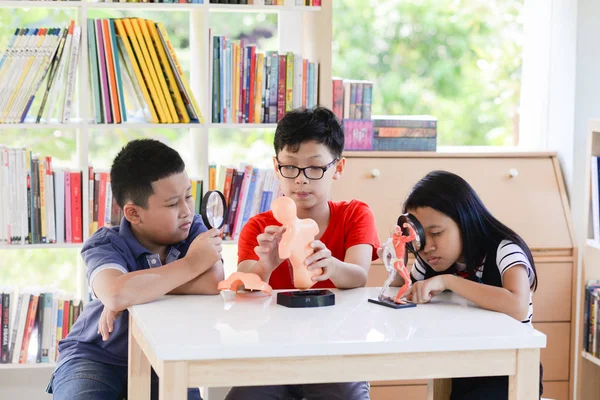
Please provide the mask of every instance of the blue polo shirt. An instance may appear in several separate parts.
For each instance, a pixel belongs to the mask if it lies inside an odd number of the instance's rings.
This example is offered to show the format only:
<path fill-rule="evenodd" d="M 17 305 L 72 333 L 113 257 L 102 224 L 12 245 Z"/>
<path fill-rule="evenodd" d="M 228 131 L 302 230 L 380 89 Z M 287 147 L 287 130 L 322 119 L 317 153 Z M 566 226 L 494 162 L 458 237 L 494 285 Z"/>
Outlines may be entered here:
<path fill-rule="evenodd" d="M 93 300 L 87 304 L 68 335 L 58 343 L 59 357 L 57 363 L 57 368 L 70 359 L 82 358 L 119 366 L 127 366 L 128 356 L 128 313 L 126 309 L 115 321 L 113 331 L 107 341 L 103 341 L 101 335 L 97 333 L 99 319 L 103 309 L 103 304 L 93 296 Z M 120 226 L 108 228 L 101 228 L 88 239 L 82 249 L 81 253 L 87 269 L 87 279 L 92 293 L 92 282 L 100 271 L 107 269 L 116 269 L 126 273 L 162 266 L 159 254 L 153 254 L 140 244 L 132 233 L 130 223 L 123 217 Z M 199 234 L 207 230 L 199 215 L 195 215 L 187 238 L 183 241 L 169 247 L 166 263 L 172 262 L 180 258 L 184 257 L 193 239 Z"/>

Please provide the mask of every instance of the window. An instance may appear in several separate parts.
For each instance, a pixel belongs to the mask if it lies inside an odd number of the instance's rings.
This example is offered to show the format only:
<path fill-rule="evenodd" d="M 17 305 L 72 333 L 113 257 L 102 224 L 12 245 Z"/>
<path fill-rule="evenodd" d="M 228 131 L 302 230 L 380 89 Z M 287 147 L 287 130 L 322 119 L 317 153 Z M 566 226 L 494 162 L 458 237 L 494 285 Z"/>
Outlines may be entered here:
<path fill-rule="evenodd" d="M 472 0 L 387 0 L 383 1 L 337 0 L 333 2 L 333 76 L 352 79 L 362 79 L 374 81 L 372 114 L 430 114 L 438 117 L 438 145 L 447 146 L 474 145 L 518 145 L 520 87 L 523 41 L 523 0 L 486 1 Z"/>

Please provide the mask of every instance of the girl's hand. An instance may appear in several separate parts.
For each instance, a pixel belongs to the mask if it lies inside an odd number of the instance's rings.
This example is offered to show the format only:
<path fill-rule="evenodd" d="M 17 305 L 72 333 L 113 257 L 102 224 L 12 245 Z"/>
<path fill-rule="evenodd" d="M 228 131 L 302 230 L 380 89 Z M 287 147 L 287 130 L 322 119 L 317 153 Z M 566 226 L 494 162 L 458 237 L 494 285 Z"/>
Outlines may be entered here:
<path fill-rule="evenodd" d="M 335 271 L 336 263 L 336 259 L 332 257 L 331 251 L 320 240 L 316 240 L 311 243 L 311 247 L 314 249 L 314 253 L 310 256 L 306 258 L 305 263 L 309 271 L 321 268 L 323 272 L 321 275 L 315 276 L 311 279 L 316 282 L 330 279 Z"/>
<path fill-rule="evenodd" d="M 407 300 L 417 304 L 425 303 L 430 301 L 434 297 L 438 294 L 442 292 L 446 289 L 445 283 L 442 274 L 422 281 L 415 282 L 409 290 L 406 295 Z"/>

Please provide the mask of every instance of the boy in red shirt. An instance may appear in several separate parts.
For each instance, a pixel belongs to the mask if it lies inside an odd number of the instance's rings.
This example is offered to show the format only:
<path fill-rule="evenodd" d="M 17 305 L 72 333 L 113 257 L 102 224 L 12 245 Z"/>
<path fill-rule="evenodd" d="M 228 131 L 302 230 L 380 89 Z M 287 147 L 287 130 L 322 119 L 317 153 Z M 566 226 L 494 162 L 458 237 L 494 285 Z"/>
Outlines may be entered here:
<path fill-rule="evenodd" d="M 297 207 L 298 218 L 312 218 L 319 227 L 319 233 L 312 245 L 314 252 L 306 261 L 309 269 L 322 268 L 323 274 L 313 278 L 316 282 L 313 288 L 357 288 L 366 284 L 371 261 L 377 259 L 376 251 L 379 245 L 374 216 L 366 204 L 357 200 L 334 202 L 328 200 L 332 182 L 342 176 L 346 161 L 342 156 L 344 145 L 344 132 L 334 114 L 326 108 L 319 107 L 312 109 L 300 109 L 289 112 L 278 123 L 274 139 L 275 154 L 274 165 L 283 194 L 293 200 Z M 279 259 L 278 246 L 284 229 L 269 210 L 250 219 L 242 230 L 238 245 L 238 271 L 256 273 L 275 289 L 293 289 L 291 270 L 286 260 Z M 357 400 L 369 399 L 369 386 L 367 382 L 338 383 L 232 388 L 226 399 L 231 400 L 307 398 Z"/>

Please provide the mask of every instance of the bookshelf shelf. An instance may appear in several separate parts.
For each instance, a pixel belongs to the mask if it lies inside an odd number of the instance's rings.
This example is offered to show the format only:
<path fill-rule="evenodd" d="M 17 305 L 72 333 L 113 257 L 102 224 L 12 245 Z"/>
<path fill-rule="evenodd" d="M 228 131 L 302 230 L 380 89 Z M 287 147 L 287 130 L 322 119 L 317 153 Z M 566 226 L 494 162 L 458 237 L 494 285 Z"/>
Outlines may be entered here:
<path fill-rule="evenodd" d="M 597 365 L 598 366 L 600 366 L 600 359 L 585 351 L 582 352 L 582 357 L 587 360 Z"/>
<path fill-rule="evenodd" d="M 219 12 L 274 12 L 283 11 L 306 12 L 313 12 L 322 10 L 320 6 L 291 6 L 283 5 L 285 6 L 263 5 L 260 4 L 248 5 L 216 4 L 210 3 L 205 5 L 210 11 Z"/>
<path fill-rule="evenodd" d="M 29 8 L 47 8 L 74 9 L 84 7 L 91 9 L 106 9 L 121 10 L 142 9 L 146 11 L 153 10 L 161 11 L 164 10 L 176 11 L 197 10 L 208 10 L 212 12 L 239 12 L 243 13 L 254 12 L 260 12 L 275 13 L 281 11 L 308 12 L 317 12 L 321 10 L 321 6 L 305 6 L 285 5 L 281 6 L 258 4 L 245 5 L 223 4 L 215 4 L 206 2 L 202 4 L 188 3 L 146 3 L 104 2 L 64 1 L 4 0 L 0 2 L 0 8 L 10 8 L 17 7 L 26 9 Z"/>
<path fill-rule="evenodd" d="M 583 244 L 583 254 L 581 266 L 581 278 L 576 299 L 578 303 L 579 312 L 582 317 L 577 327 L 580 353 L 582 358 L 591 362 L 579 361 L 577 381 L 578 389 L 578 398 L 583 400 L 596 399 L 600 389 L 600 359 L 585 351 L 588 340 L 587 323 L 583 317 L 587 311 L 586 310 L 590 305 L 586 303 L 587 282 L 593 280 L 600 280 L 600 242 L 594 239 L 594 215 L 591 205 L 593 204 L 592 195 L 592 156 L 600 157 L 600 120 L 590 120 L 588 124 L 588 134 L 583 164 L 585 168 L 582 172 L 584 177 L 585 191 L 583 197 L 584 203 L 580 206 L 585 207 L 583 228 L 586 230 L 580 235 L 587 238 Z"/>
<path fill-rule="evenodd" d="M 146 11 L 154 10 L 159 11 L 165 10 L 176 11 L 181 11 L 202 9 L 206 8 L 204 4 L 183 3 L 134 3 L 116 2 L 112 3 L 108 2 L 89 2 L 84 4 L 87 9 L 104 9 L 123 10 L 142 9 Z"/>
<path fill-rule="evenodd" d="M 210 123 L 208 128 L 231 129 L 275 129 L 278 124 L 272 123 L 263 123 L 259 124 L 247 123 Z"/>
<path fill-rule="evenodd" d="M 12 364 L 0 364 L 0 370 L 16 370 L 39 369 L 53 369 L 57 366 L 56 365 L 55 363 L 38 363 L 32 364 L 34 363 L 28 364 L 14 364 L 10 363 Z"/>
<path fill-rule="evenodd" d="M 82 1 L 30 1 L 26 0 L 22 1 L 18 0 L 5 0 L 0 2 L 0 8 L 21 8 L 25 9 L 30 8 L 50 8 L 69 9 L 73 9 L 81 7 Z"/>
<path fill-rule="evenodd" d="M 5 245 L 0 245 L 0 250 L 20 250 L 41 249 L 79 249 L 84 245 L 81 243 L 65 243 L 63 244 L 27 244 Z"/>
<path fill-rule="evenodd" d="M 72 129 L 81 129 L 84 125 L 81 123 L 72 123 L 68 124 L 54 123 L 24 123 L 22 124 L 0 124 L 0 130 L 21 129 L 33 130 L 50 129 L 61 129 L 65 130 Z"/>
<path fill-rule="evenodd" d="M 88 124 L 87 126 L 88 130 L 105 130 L 128 129 L 140 129 L 144 130 L 159 129 L 201 129 L 203 125 L 198 123 L 192 124 L 163 124 L 141 123 L 123 123 L 121 124 Z"/>

